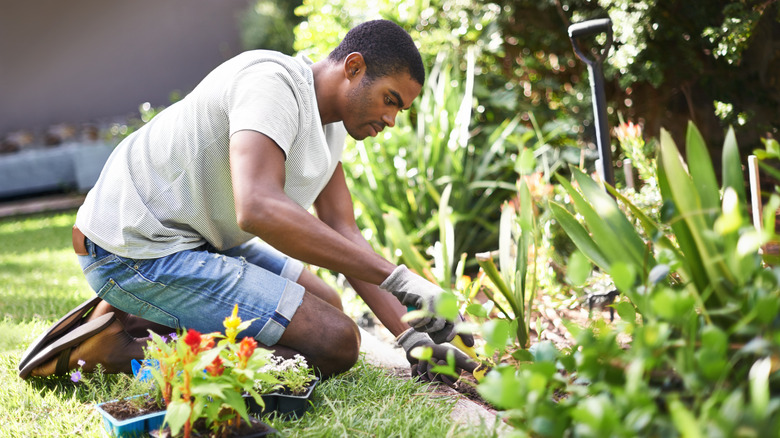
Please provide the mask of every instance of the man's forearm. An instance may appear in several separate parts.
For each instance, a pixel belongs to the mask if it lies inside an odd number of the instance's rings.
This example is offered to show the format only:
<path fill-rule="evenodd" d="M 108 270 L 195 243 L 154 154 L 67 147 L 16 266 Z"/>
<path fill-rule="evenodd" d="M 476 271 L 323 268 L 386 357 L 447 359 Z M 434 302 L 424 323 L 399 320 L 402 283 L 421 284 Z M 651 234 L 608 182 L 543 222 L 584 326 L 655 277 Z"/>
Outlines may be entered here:
<path fill-rule="evenodd" d="M 401 317 L 408 311 L 394 296 L 375 285 L 353 278 L 346 277 L 350 284 L 369 307 L 381 322 L 394 336 L 398 336 L 411 326 L 401 321 Z"/>
<path fill-rule="evenodd" d="M 377 284 L 381 283 L 396 266 L 384 259 L 369 246 L 360 245 L 339 233 L 299 206 L 286 199 L 280 199 L 275 202 L 265 199 L 264 202 L 274 204 L 265 208 L 261 221 L 255 222 L 255 226 L 250 225 L 242 227 L 291 257 L 344 274 L 346 276 Z"/>

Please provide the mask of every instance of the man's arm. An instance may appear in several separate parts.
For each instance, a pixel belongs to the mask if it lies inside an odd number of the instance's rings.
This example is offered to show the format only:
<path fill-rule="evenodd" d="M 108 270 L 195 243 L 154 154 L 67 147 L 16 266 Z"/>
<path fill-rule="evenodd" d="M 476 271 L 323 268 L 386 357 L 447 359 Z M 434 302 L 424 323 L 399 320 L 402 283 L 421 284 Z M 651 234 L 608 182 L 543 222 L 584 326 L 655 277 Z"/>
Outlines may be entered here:
<path fill-rule="evenodd" d="M 396 266 L 383 258 L 367 245 L 360 245 L 343 236 L 291 200 L 284 192 L 285 174 L 285 155 L 275 142 L 263 134 L 253 131 L 239 131 L 230 137 L 230 161 L 234 200 L 238 225 L 244 231 L 256 235 L 285 254 L 305 262 L 343 273 L 347 277 L 373 284 L 379 284 L 391 274 Z"/>
<path fill-rule="evenodd" d="M 318 217 L 331 228 L 355 244 L 369 251 L 375 252 L 368 242 L 364 238 L 356 224 L 351 195 L 347 187 L 342 165 L 339 163 L 330 181 L 320 194 L 314 204 Z M 347 279 L 352 286 L 382 323 L 394 336 L 398 336 L 410 327 L 400 320 L 407 310 L 397 298 L 375 285 L 362 280 L 356 277 L 347 275 Z"/>
<path fill-rule="evenodd" d="M 453 323 L 432 313 L 441 288 L 406 269 L 403 265 L 397 266 L 377 254 L 359 232 L 355 223 L 350 196 L 340 166 L 315 203 L 319 219 L 292 201 L 284 192 L 285 176 L 284 153 L 275 142 L 263 134 L 253 131 L 239 131 L 230 137 L 230 163 L 237 222 L 242 230 L 258 236 L 271 245 L 291 257 L 344 274 L 379 318 L 395 335 L 406 327 L 399 320 L 408 305 L 429 312 L 410 322 L 415 330 L 428 333 L 438 343 L 451 340 L 455 333 Z"/>
<path fill-rule="evenodd" d="M 410 363 L 412 376 L 417 377 L 424 381 L 441 381 L 452 386 L 455 380 L 452 376 L 440 375 L 432 370 L 434 365 L 446 365 L 449 356 L 458 370 L 474 371 L 478 364 L 457 349 L 449 346 L 435 344 L 428 335 L 411 329 L 401 318 L 406 312 L 405 306 L 395 297 L 375 285 L 347 276 L 349 282 L 383 324 L 389 329 L 405 352 L 407 359 Z M 323 222 L 354 243 L 373 251 L 370 245 L 361 234 L 355 222 L 352 199 L 346 183 L 342 166 L 340 162 L 330 181 L 314 203 L 318 216 Z M 416 347 L 427 347 L 431 349 L 431 362 L 422 361 L 412 356 L 411 351 Z"/>

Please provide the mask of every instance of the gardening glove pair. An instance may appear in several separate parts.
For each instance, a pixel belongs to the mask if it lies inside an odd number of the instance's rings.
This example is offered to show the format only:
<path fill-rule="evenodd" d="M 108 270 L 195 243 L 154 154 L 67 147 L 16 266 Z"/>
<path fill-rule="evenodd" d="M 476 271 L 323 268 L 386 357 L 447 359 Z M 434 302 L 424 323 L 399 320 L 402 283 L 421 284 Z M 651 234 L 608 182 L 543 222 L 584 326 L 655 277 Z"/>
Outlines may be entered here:
<path fill-rule="evenodd" d="M 450 386 L 454 385 L 458 378 L 445 374 L 440 374 L 433 371 L 433 367 L 437 365 L 447 365 L 447 358 L 451 355 L 455 365 L 455 372 L 459 374 L 461 370 L 473 373 L 479 364 L 457 349 L 448 345 L 444 345 L 436 344 L 427 334 L 416 331 L 410 328 L 396 338 L 396 342 L 404 349 L 407 359 L 410 362 L 412 378 L 416 377 L 425 382 L 442 382 Z M 411 351 L 417 347 L 430 347 L 432 351 L 432 355 L 429 361 L 417 359 L 411 355 Z"/>
<path fill-rule="evenodd" d="M 429 315 L 409 321 L 410 326 L 420 332 L 428 333 L 433 341 L 438 344 L 452 340 L 457 333 L 454 324 L 446 319 L 435 314 L 435 306 L 438 296 L 443 292 L 441 288 L 409 270 L 405 265 L 400 265 L 380 284 L 380 288 L 385 289 L 396 297 L 401 303 L 409 308 L 426 311 Z"/>

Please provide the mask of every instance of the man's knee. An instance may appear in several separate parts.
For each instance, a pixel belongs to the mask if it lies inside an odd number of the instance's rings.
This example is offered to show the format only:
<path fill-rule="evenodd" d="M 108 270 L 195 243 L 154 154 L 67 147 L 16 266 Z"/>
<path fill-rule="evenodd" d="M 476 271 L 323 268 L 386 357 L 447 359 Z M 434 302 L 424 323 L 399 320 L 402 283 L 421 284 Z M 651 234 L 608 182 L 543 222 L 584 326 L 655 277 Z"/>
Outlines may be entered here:
<path fill-rule="evenodd" d="M 332 366 L 328 373 L 323 377 L 339 374 L 348 370 L 354 366 L 357 362 L 359 357 L 361 338 L 359 330 L 354 321 L 344 315 L 339 321 L 329 328 L 332 338 L 332 343 L 328 353 L 330 357 L 328 361 Z"/>

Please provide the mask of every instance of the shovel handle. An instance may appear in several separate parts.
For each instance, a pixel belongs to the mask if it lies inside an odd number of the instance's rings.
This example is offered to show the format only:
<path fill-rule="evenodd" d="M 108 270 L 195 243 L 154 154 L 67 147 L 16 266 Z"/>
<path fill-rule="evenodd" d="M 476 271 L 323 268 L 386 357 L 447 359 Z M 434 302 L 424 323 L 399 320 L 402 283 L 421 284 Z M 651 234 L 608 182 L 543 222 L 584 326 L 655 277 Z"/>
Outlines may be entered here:
<path fill-rule="evenodd" d="M 608 18 L 596 19 L 572 24 L 568 29 L 569 36 L 575 52 L 578 57 L 590 66 L 599 66 L 609 51 L 612 44 L 612 21 Z M 585 37 L 599 34 L 602 33 L 607 33 L 607 41 L 600 51 L 593 59 L 589 58 L 581 48 L 579 39 Z"/>
<path fill-rule="evenodd" d="M 568 31 L 570 38 L 577 38 L 584 37 L 604 32 L 611 32 L 612 27 L 610 18 L 605 18 L 603 19 L 597 19 L 576 23 L 569 26 Z"/>

